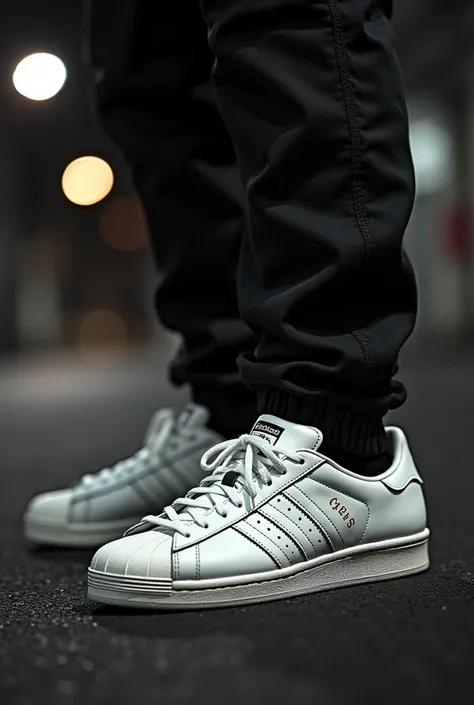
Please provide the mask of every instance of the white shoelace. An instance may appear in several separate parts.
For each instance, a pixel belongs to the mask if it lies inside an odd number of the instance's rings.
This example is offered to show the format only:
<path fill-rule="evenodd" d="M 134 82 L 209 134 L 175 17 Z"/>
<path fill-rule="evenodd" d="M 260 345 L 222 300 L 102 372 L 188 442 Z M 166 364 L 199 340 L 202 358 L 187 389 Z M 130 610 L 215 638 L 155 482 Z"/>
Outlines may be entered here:
<path fill-rule="evenodd" d="M 178 424 L 174 413 L 171 409 L 162 409 L 154 414 L 147 430 L 144 447 L 128 458 L 118 462 L 111 467 L 103 469 L 93 474 L 86 474 L 80 479 L 80 483 L 86 486 L 99 482 L 104 483 L 121 476 L 146 468 L 163 450 L 170 439 L 178 433 L 189 433 L 188 429 L 185 429 Z"/>
<path fill-rule="evenodd" d="M 266 441 L 255 435 L 245 434 L 236 439 L 225 441 L 213 447 L 204 454 L 201 463 L 202 469 L 214 473 L 202 481 L 200 485 L 189 492 L 186 497 L 177 499 L 171 506 L 166 507 L 160 516 L 147 515 L 142 521 L 177 532 L 186 537 L 190 536 L 189 531 L 190 521 L 203 528 L 209 528 L 205 516 L 212 509 L 221 516 L 227 517 L 224 502 L 227 499 L 237 507 L 242 507 L 242 496 L 234 487 L 221 484 L 224 475 L 231 470 L 238 473 L 240 482 L 253 500 L 257 494 L 257 478 L 265 485 L 272 485 L 271 470 L 281 475 L 288 473 L 282 458 L 284 458 L 296 463 L 302 463 L 302 457 L 291 451 L 280 449 L 276 451 L 271 448 Z"/>

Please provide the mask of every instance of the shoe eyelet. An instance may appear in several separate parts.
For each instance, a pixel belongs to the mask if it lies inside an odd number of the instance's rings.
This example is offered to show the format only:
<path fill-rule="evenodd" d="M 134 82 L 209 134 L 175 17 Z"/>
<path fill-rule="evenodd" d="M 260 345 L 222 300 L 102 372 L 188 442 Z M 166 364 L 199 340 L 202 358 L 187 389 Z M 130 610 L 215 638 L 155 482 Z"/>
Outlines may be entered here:
<path fill-rule="evenodd" d="M 208 529 L 209 527 L 209 523 L 207 523 L 204 525 L 204 529 Z"/>
<path fill-rule="evenodd" d="M 267 486 L 270 486 L 268 487 L 272 486 L 273 482 L 271 479 L 267 484 Z"/>
<path fill-rule="evenodd" d="M 185 534 L 185 538 L 191 538 L 191 534 L 189 532 Z"/>
<path fill-rule="evenodd" d="M 228 513 L 227 512 L 223 514 L 222 515 L 223 518 L 227 518 L 228 517 Z"/>

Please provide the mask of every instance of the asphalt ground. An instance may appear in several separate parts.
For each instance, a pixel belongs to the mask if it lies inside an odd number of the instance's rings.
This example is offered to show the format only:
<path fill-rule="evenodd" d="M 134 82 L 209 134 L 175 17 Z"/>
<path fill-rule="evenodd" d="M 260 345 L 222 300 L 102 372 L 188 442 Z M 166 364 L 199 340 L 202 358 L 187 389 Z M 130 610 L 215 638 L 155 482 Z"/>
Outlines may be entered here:
<path fill-rule="evenodd" d="M 0 364 L 0 702 L 9 705 L 149 704 L 184 705 L 261 705 L 265 703 L 340 705 L 408 703 L 453 705 L 474 703 L 474 473 L 474 364 L 468 356 L 454 359 L 440 357 L 428 364 L 422 355 L 401 367 L 410 390 L 409 402 L 393 419 L 406 428 L 426 484 L 432 535 L 430 571 L 421 576 L 340 590 L 263 605 L 201 612 L 157 614 L 99 607 L 85 597 L 85 574 L 92 552 L 28 548 L 22 536 L 20 516 L 25 503 L 34 493 L 67 485 L 81 475 L 122 458 L 138 448 L 148 418 L 157 406 L 183 404 L 185 392 L 176 393 L 165 380 L 166 349 L 121 354 L 63 355 L 17 360 Z"/>

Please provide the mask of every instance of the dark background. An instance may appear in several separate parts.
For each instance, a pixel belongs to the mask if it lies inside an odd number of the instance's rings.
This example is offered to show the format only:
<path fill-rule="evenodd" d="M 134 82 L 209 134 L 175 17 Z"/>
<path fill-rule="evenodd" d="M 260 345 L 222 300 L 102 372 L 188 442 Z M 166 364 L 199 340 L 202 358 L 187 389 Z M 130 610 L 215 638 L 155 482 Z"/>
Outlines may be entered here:
<path fill-rule="evenodd" d="M 2 11 L 0 30 L 0 155 L 0 352 L 30 352 L 111 344 L 120 347 L 160 336 L 152 311 L 152 293 L 156 277 L 146 245 L 145 226 L 131 188 L 127 170 L 115 148 L 105 139 L 93 111 L 92 75 L 85 61 L 85 42 L 81 34 L 82 0 L 20 0 Z M 474 3 L 470 0 L 395 0 L 395 22 L 411 112 L 413 152 L 417 170 L 419 196 L 407 240 L 420 280 L 419 336 L 465 337 L 474 323 L 474 293 L 472 289 L 471 241 L 474 237 L 472 196 L 474 177 L 474 70 L 473 63 Z M 115 173 L 115 188 L 105 200 L 91 207 L 74 206 L 61 192 L 61 173 L 74 158 L 90 154 L 100 156 L 110 163 Z M 14 90 L 11 76 L 16 65 L 24 56 L 41 50 L 58 55 L 65 63 L 69 74 L 63 90 L 53 99 L 42 102 L 29 101 Z M 114 213 L 118 205 L 121 214 L 119 231 Z"/>
<path fill-rule="evenodd" d="M 106 610 L 85 599 L 85 572 L 91 553 L 27 549 L 21 535 L 21 512 L 33 493 L 66 485 L 82 474 L 110 464 L 138 448 L 149 414 L 163 404 L 180 405 L 187 393 L 172 390 L 166 380 L 166 362 L 177 341 L 161 329 L 153 314 L 152 295 L 158 277 L 145 241 L 145 225 L 121 157 L 103 135 L 94 114 L 91 90 L 92 76 L 84 57 L 80 0 L 19 0 L 1 8 L 0 34 L 0 701 L 13 705 L 78 705 L 83 703 L 195 705 L 277 703 L 302 704 L 415 703 L 447 705 L 473 704 L 474 601 L 474 481 L 472 473 L 474 401 L 474 0 L 395 0 L 395 21 L 408 96 L 419 195 L 406 240 L 421 285 L 418 329 L 403 356 L 401 369 L 410 391 L 408 403 L 395 417 L 408 430 L 426 485 L 433 534 L 431 571 L 422 576 L 267 605 L 202 613 L 156 615 Z M 74 158 L 92 154 L 104 158 L 113 168 L 116 183 L 108 198 L 93 206 L 81 207 L 68 202 L 61 189 L 62 172 Z M 40 51 L 55 53 L 65 62 L 69 75 L 62 91 L 50 101 L 32 102 L 15 92 L 11 75 L 22 57 Z"/>

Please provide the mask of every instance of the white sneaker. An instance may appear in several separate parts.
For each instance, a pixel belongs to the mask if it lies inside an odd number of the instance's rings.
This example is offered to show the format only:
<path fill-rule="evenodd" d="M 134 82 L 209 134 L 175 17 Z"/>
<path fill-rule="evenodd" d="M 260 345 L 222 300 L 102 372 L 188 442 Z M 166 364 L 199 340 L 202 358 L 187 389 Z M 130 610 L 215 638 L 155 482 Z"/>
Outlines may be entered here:
<path fill-rule="evenodd" d="M 95 554 L 88 572 L 89 597 L 98 602 L 126 606 L 165 609 L 219 607 L 279 599 L 332 588 L 405 576 L 425 570 L 429 564 L 425 505 L 421 481 L 403 433 L 399 428 L 388 428 L 394 459 L 390 469 L 376 478 L 366 478 L 346 470 L 318 452 L 323 436 L 317 429 L 291 423 L 273 416 L 261 416 L 250 434 L 218 444 L 203 455 L 202 468 L 214 471 L 184 498 L 176 501 L 159 516 L 147 516 L 123 538 L 104 546 Z"/>
<path fill-rule="evenodd" d="M 204 407 L 190 403 L 177 419 L 172 411 L 168 409 L 158 411 L 153 417 L 146 435 L 144 447 L 131 457 L 92 475 L 85 475 L 77 485 L 72 488 L 40 494 L 31 500 L 24 513 L 24 530 L 27 538 L 37 543 L 76 547 L 95 547 L 124 535 L 124 531 L 141 519 L 146 512 L 161 512 L 165 506 L 200 482 L 204 474 L 200 465 L 201 454 L 223 438 L 206 426 L 209 414 Z"/>

